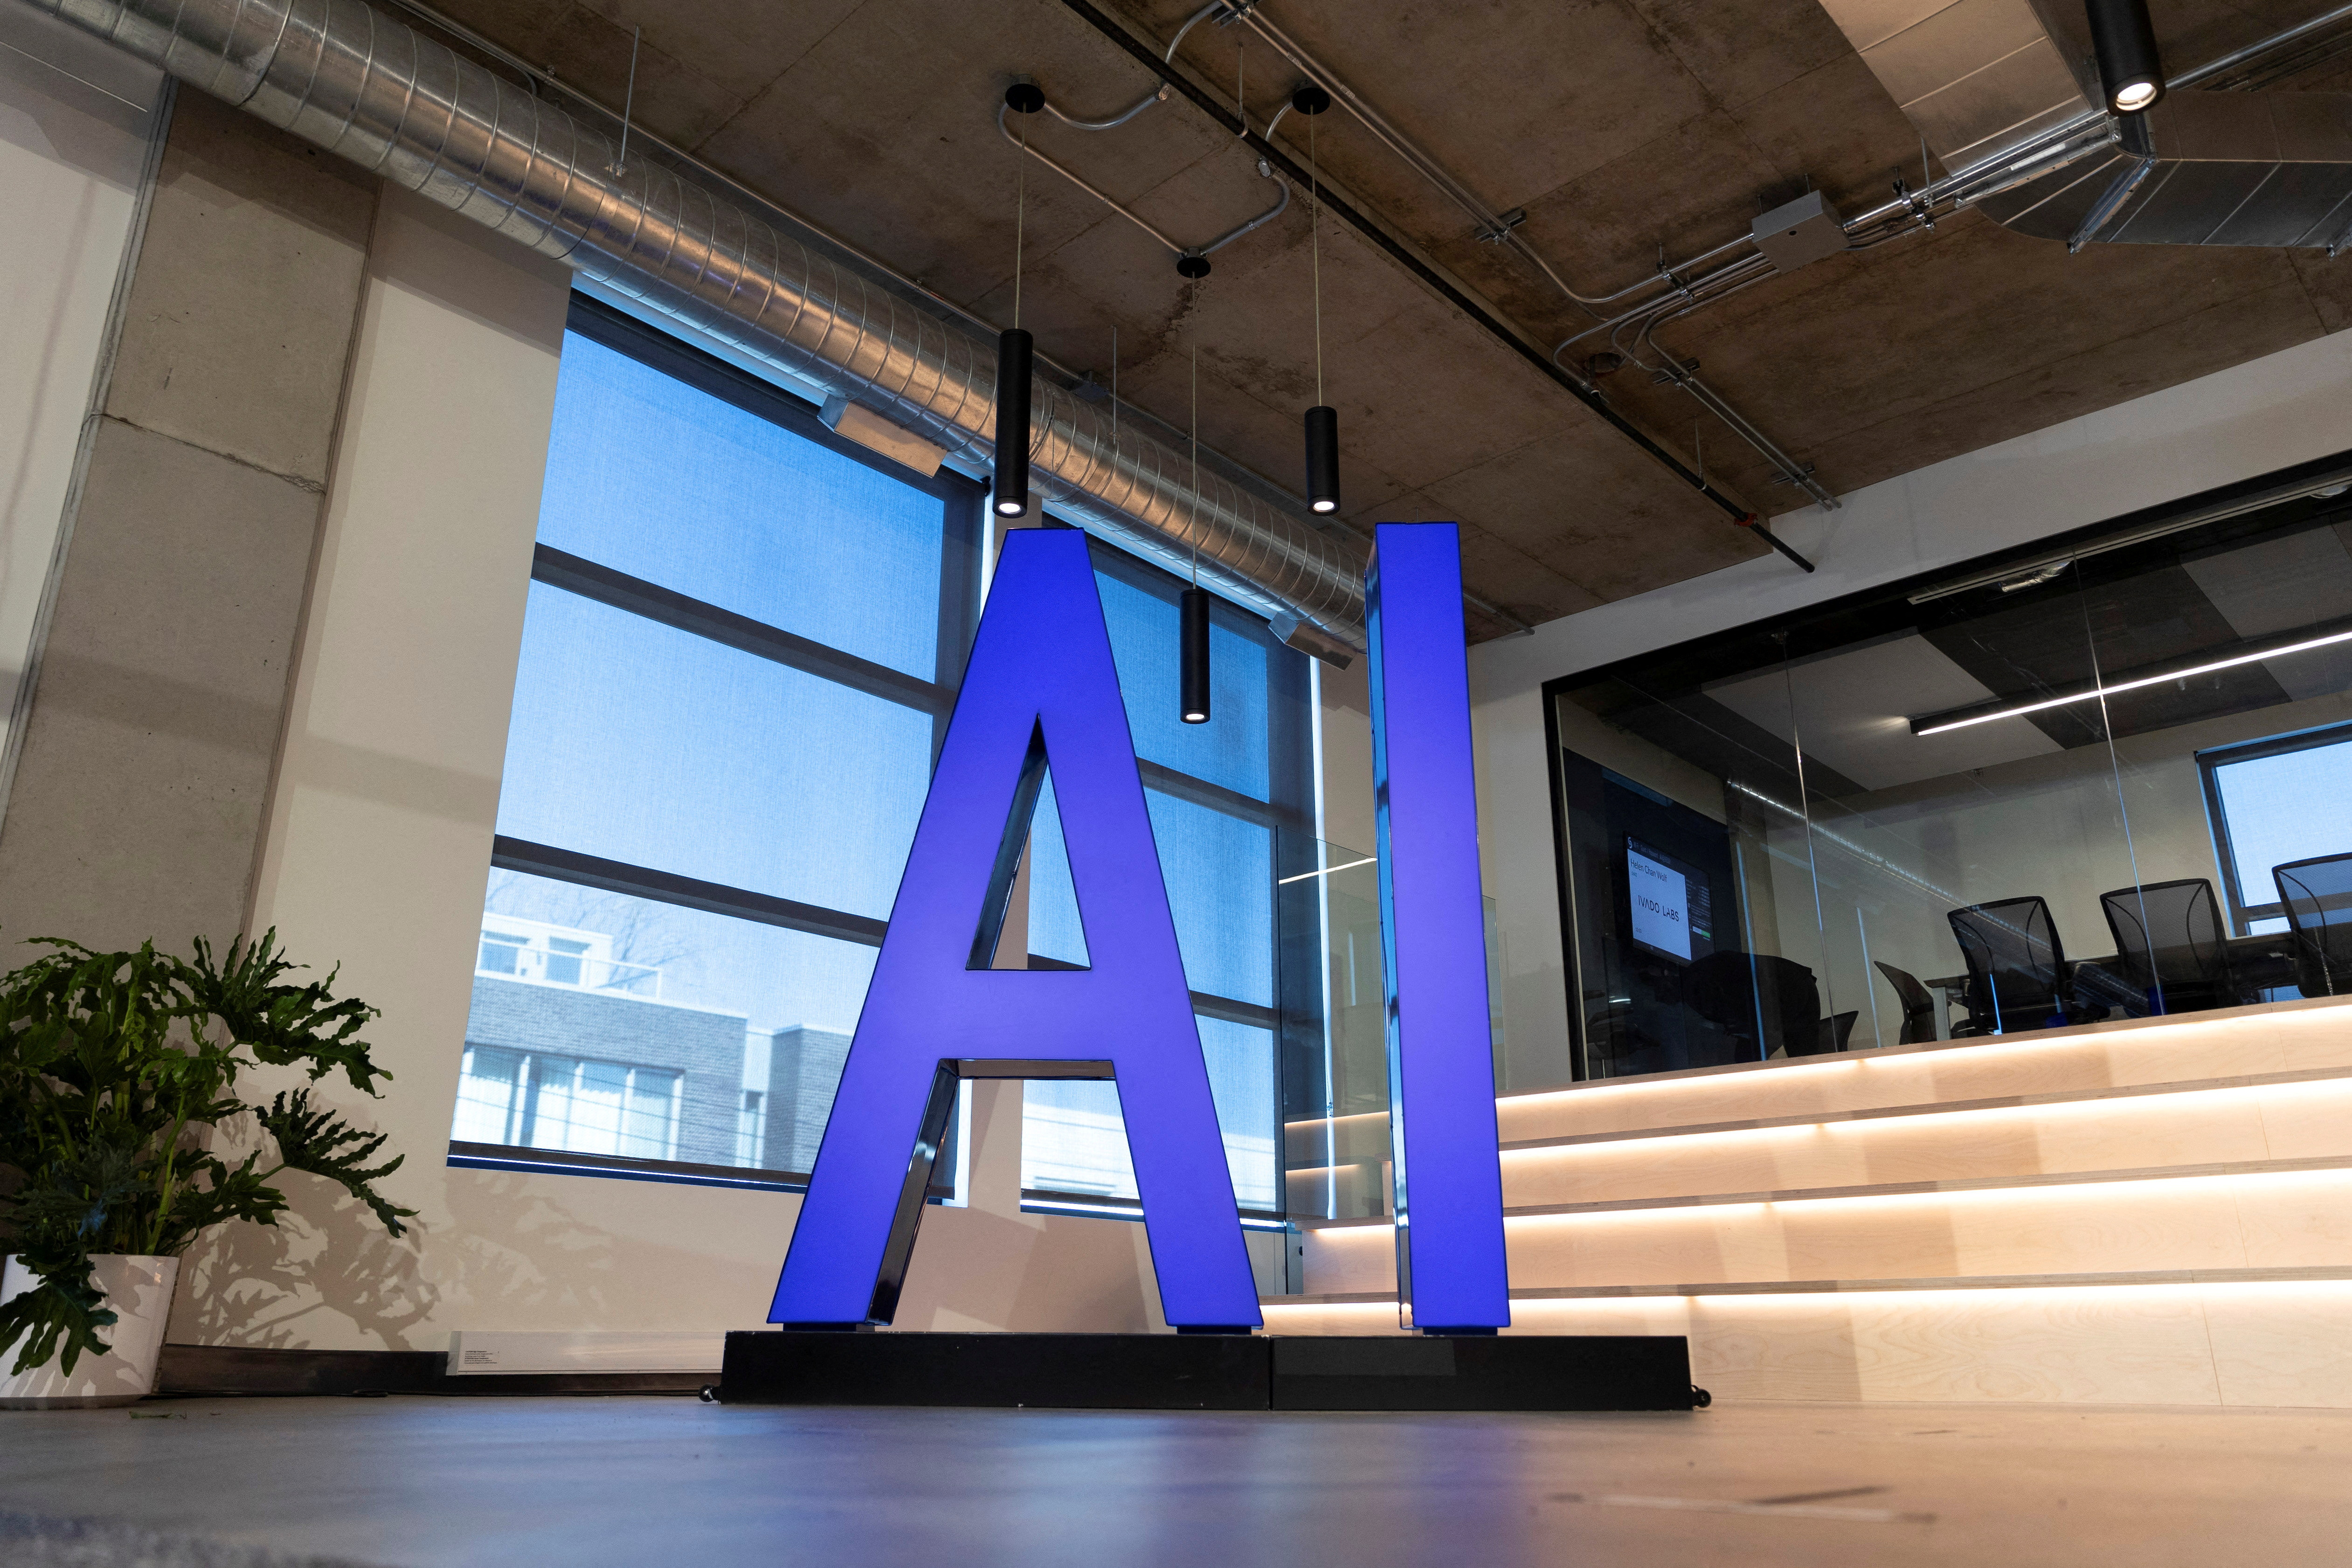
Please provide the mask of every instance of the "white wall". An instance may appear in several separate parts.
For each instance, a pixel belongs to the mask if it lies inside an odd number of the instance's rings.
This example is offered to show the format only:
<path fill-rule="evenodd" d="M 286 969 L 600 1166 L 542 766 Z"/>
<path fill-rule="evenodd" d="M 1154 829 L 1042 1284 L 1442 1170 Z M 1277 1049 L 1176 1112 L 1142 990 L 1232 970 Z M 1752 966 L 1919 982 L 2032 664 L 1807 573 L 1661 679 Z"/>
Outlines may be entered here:
<path fill-rule="evenodd" d="M 331 1079 L 321 1098 L 384 1134 L 407 1163 L 382 1186 L 392 1201 L 421 1211 L 408 1239 L 392 1243 L 363 1211 L 301 1176 L 284 1178 L 295 1208 L 276 1228 L 231 1226 L 190 1255 L 170 1332 L 174 1342 L 299 1347 L 446 1349 L 453 1331 L 712 1331 L 761 1325 L 800 1201 L 793 1195 L 652 1182 L 450 1169 L 446 1164 L 567 305 L 569 274 L 402 191 L 385 192 L 373 243 L 365 299 L 249 929 L 274 928 L 297 959 L 342 966 L 338 989 L 384 1009 L 368 1037 L 394 1079 L 373 1102 Z M 973 1203 L 929 1209 L 898 1326 L 1101 1330 L 1162 1328 L 1140 1225 L 1019 1212 L 1019 1086 L 976 1095 Z"/>
<path fill-rule="evenodd" d="M 1773 528 L 1820 566 L 1809 576 L 1774 554 L 1544 624 L 1532 633 L 1482 644 L 1471 652 L 1475 727 L 1479 748 L 1482 850 L 1488 894 L 1496 899 L 1508 965 L 1503 987 L 1514 1082 L 1547 1080 L 1567 1054 L 1567 995 L 1552 842 L 1550 789 L 1539 689 L 1544 682 L 2352 448 L 2352 336 L 2336 334 L 1847 494 L 1834 514 L 1811 507 L 1773 518 Z"/>
<path fill-rule="evenodd" d="M 123 277 L 141 201 L 169 114 L 160 106 L 162 75 L 85 34 L 18 5 L 0 6 L 0 213 L 9 215 L 0 225 L 0 689 L 10 700 L 9 734 L 0 755 L 0 802 L 4 804 L 32 684 L 24 677 L 37 654 L 38 633 L 64 538 L 83 434 L 102 391 L 101 373 L 110 345 L 110 308 Z"/>

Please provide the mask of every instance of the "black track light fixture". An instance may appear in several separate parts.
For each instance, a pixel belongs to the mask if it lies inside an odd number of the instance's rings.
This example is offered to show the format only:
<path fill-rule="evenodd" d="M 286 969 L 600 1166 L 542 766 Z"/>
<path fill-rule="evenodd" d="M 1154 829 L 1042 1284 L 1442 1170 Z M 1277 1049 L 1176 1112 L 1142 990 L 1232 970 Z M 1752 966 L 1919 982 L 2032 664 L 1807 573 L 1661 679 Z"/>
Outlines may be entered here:
<path fill-rule="evenodd" d="M 2086 0 L 2086 12 L 2107 109 L 2116 114 L 2137 113 L 2153 107 L 2162 97 L 2166 89 L 2163 68 L 2146 0 Z"/>
<path fill-rule="evenodd" d="M 1320 516 L 1338 512 L 1340 503 L 1337 411 L 1323 402 L 1323 366 L 1320 327 L 1319 262 L 1319 170 L 1314 148 L 1316 119 L 1331 107 L 1332 99 L 1328 90 L 1310 83 L 1297 89 L 1290 99 L 1293 110 L 1307 118 L 1310 152 L 1310 247 L 1312 265 L 1317 402 L 1305 414 L 1307 491 L 1310 511 Z"/>
<path fill-rule="evenodd" d="M 1016 235 L 1013 326 L 1000 334 L 995 393 L 996 420 L 992 507 L 1000 518 L 1025 517 L 1030 509 L 1029 483 L 1034 337 L 1020 327 L 1022 253 L 1025 226 L 1025 118 L 1022 132 L 1022 155 L 1016 175 Z M 1043 92 L 1025 78 L 1016 78 L 1004 94 L 1008 108 L 1025 117 L 1044 108 Z"/>
<path fill-rule="evenodd" d="M 1181 656 L 1180 663 L 1180 717 L 1184 724 L 1206 724 L 1211 716 L 1210 594 L 1196 585 L 1182 589 L 1180 597 Z"/>

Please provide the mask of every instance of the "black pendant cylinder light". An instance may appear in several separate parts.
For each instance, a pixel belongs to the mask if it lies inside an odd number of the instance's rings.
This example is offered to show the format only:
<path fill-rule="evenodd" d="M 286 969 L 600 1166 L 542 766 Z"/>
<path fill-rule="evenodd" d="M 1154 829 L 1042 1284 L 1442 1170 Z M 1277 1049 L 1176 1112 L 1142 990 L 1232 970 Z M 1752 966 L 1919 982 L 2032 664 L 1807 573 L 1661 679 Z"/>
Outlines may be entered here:
<path fill-rule="evenodd" d="M 1180 598 L 1181 652 L 1180 667 L 1181 719 L 1187 724 L 1204 724 L 1211 718 L 1210 594 L 1194 585 L 1182 590 Z"/>
<path fill-rule="evenodd" d="M 1024 118 L 1020 140 L 1021 158 L 1016 177 L 1016 230 L 1013 279 L 1013 326 L 1000 334 L 995 395 L 995 444 L 992 506 L 999 517 L 1024 517 L 1030 510 L 1029 490 L 1034 340 L 1032 335 L 1020 328 L 1022 250 L 1025 231 L 1026 117 L 1044 108 L 1043 92 L 1025 78 L 1017 78 L 1004 94 L 1007 108 Z"/>
<path fill-rule="evenodd" d="M 1305 415 L 1307 463 L 1307 491 L 1311 510 L 1318 515 L 1337 512 L 1339 503 L 1339 460 L 1336 409 L 1325 404 L 1310 408 Z"/>
<path fill-rule="evenodd" d="M 1209 594 L 1199 586 L 1198 532 L 1192 538 L 1192 581 L 1180 594 L 1180 720 L 1186 725 L 1205 724 L 1211 719 L 1211 667 Z M 1190 378 L 1190 435 L 1192 453 L 1191 495 L 1199 497 L 1197 366 L 1198 349 L 1196 340 L 1192 347 Z M 1197 290 L 1192 313 L 1197 313 Z"/>
<path fill-rule="evenodd" d="M 992 503 L 996 515 L 1005 517 L 1019 517 L 1028 514 L 1031 433 L 1031 393 L 1034 340 L 1027 330 L 1013 327 L 1000 334 L 995 398 L 996 418 Z"/>
<path fill-rule="evenodd" d="M 1314 120 L 1331 107 L 1332 98 L 1324 89 L 1308 83 L 1292 94 L 1291 108 L 1308 119 L 1310 147 L 1310 241 L 1312 263 L 1317 405 L 1307 411 L 1304 420 L 1307 471 L 1307 495 L 1311 512 L 1319 515 L 1336 514 L 1340 505 L 1339 465 L 1338 419 L 1336 409 L 1321 402 L 1323 389 L 1319 293 L 1319 170 L 1313 154 Z"/>
<path fill-rule="evenodd" d="M 2086 12 L 2107 108 L 2114 113 L 2135 113 L 2147 110 L 2160 99 L 2165 90 L 2164 73 L 2146 0 L 2086 0 Z"/>

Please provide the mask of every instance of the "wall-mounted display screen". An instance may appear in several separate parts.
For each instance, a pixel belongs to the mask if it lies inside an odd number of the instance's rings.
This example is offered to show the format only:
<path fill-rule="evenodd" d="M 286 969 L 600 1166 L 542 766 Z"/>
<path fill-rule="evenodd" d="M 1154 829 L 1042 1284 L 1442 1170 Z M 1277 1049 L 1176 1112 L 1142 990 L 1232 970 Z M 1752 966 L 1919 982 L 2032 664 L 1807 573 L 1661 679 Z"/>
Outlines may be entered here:
<path fill-rule="evenodd" d="M 1707 896 L 1704 880 L 1692 878 L 1674 859 L 1629 836 L 1626 841 L 1627 871 L 1633 938 L 1641 946 L 1658 955 L 1686 962 L 1696 956 L 1692 946 L 1694 894 L 1702 904 Z"/>

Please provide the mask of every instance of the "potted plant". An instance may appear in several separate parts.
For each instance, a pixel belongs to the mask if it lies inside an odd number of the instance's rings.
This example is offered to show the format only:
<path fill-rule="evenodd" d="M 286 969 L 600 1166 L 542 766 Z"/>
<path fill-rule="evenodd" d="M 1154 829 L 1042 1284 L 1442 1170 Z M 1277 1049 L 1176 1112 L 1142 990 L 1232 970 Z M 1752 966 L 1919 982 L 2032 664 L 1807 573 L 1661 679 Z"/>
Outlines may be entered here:
<path fill-rule="evenodd" d="M 258 1065 L 303 1067 L 312 1083 L 336 1071 L 364 1093 L 389 1074 L 373 1063 L 360 1032 L 376 1010 L 331 994 L 333 978 L 294 986 L 271 931 L 256 943 L 233 941 L 219 960 L 200 938 L 191 960 L 156 953 L 151 942 L 135 952 L 98 952 L 68 941 L 39 939 L 48 954 L 0 979 L 0 1251 L 8 1254 L 0 1285 L 0 1407 L 123 1405 L 150 1394 L 181 1253 L 209 1228 L 237 1219 L 273 1225 L 288 1201 L 273 1182 L 285 1170 L 306 1172 L 342 1186 L 398 1237 L 414 1211 L 393 1207 L 373 1184 L 400 1167 L 399 1156 L 369 1167 L 383 1142 L 311 1105 L 308 1087 L 250 1105 L 237 1093 L 238 1072 Z M 213 1151 L 222 1134 L 243 1134 L 251 1119 L 262 1144 L 233 1166 Z"/>

